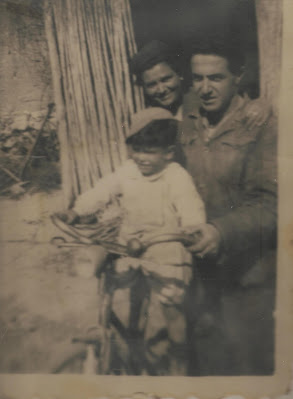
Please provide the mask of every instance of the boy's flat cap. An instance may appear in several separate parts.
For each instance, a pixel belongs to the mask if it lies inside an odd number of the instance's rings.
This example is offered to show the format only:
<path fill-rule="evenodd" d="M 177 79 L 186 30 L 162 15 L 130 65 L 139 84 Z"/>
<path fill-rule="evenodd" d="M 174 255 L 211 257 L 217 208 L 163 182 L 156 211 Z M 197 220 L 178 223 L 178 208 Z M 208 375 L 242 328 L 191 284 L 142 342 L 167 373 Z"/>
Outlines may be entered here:
<path fill-rule="evenodd" d="M 171 112 L 163 108 L 157 107 L 151 107 L 144 109 L 136 113 L 132 116 L 132 121 L 130 129 L 128 133 L 127 137 L 133 136 L 150 123 L 155 120 L 174 119 L 174 117 Z"/>

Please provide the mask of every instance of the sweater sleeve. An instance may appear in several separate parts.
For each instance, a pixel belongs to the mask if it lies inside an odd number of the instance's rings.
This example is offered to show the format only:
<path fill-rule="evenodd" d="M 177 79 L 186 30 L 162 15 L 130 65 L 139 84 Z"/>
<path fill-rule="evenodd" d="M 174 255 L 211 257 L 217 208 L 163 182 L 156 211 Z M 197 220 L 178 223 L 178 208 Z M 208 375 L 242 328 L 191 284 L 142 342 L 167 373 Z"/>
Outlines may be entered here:
<path fill-rule="evenodd" d="M 267 245 L 275 238 L 277 222 L 277 158 L 276 151 L 277 149 L 276 120 L 272 119 L 269 123 L 264 126 L 260 132 L 254 149 L 247 158 L 245 172 L 242 185 L 243 187 L 243 193 L 242 202 L 236 207 L 221 217 L 211 221 L 211 222 L 219 231 L 222 237 L 223 247 L 224 252 L 231 255 L 236 252 L 244 251 L 254 246 Z"/>
<path fill-rule="evenodd" d="M 198 225 L 206 222 L 206 216 L 204 204 L 197 190 L 191 177 L 186 170 L 179 165 L 175 164 L 172 171 L 172 200 L 175 208 L 180 220 L 180 227 L 184 230 L 192 230 L 192 228 Z"/>
<path fill-rule="evenodd" d="M 98 209 L 109 202 L 113 196 L 121 194 L 121 186 L 120 182 L 123 175 L 125 171 L 125 167 L 119 167 L 115 172 L 108 175 L 102 178 L 97 182 L 93 188 L 89 190 L 78 196 L 75 202 L 73 209 L 79 216 L 87 215 L 95 213 Z"/>

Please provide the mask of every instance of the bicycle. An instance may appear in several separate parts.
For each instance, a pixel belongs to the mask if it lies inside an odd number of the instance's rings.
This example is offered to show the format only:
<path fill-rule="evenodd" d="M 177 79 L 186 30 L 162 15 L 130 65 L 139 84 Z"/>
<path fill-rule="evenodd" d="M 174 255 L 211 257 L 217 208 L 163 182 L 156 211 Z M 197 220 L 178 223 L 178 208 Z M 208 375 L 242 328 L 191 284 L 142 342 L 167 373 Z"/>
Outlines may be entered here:
<path fill-rule="evenodd" d="M 147 360 L 140 347 L 141 338 L 137 329 L 125 327 L 112 308 L 113 297 L 116 290 L 120 288 L 127 288 L 129 283 L 128 279 L 115 273 L 115 262 L 120 257 L 130 257 L 139 258 L 148 247 L 159 243 L 176 241 L 188 246 L 194 243 L 195 237 L 190 234 L 160 234 L 149 241 L 143 243 L 136 239 L 130 240 L 126 246 L 117 243 L 117 235 L 121 218 L 117 217 L 109 223 L 87 224 L 81 224 L 69 225 L 62 221 L 57 215 L 52 215 L 52 222 L 64 233 L 74 240 L 68 241 L 63 237 L 53 237 L 51 242 L 58 247 L 80 247 L 97 245 L 102 246 L 107 250 L 109 254 L 106 261 L 96 275 L 98 282 L 98 308 L 97 325 L 89 330 L 89 334 L 85 337 L 73 337 L 71 342 L 85 344 L 85 349 L 74 354 L 53 370 L 53 373 L 61 373 L 68 370 L 70 372 L 74 371 L 93 374 L 112 374 L 116 375 L 123 374 L 134 375 L 142 372 L 150 375 L 154 375 L 153 367 Z M 119 355 L 117 348 L 117 340 L 113 337 L 116 333 L 126 344 L 128 355 L 126 359 Z"/>

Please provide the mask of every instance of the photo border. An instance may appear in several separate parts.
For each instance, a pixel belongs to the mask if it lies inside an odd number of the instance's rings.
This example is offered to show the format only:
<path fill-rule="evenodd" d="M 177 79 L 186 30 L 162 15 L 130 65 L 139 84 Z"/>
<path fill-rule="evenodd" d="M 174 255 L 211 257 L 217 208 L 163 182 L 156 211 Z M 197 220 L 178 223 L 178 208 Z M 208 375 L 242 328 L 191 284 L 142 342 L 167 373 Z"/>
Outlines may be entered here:
<path fill-rule="evenodd" d="M 276 372 L 273 376 L 259 377 L 246 376 L 242 377 L 149 377 L 66 375 L 55 375 L 23 374 L 19 375 L 5 374 L 0 375 L 0 398 L 30 399 L 35 398 L 58 398 L 62 399 L 95 398 L 101 397 L 114 398 L 122 397 L 126 398 L 135 397 L 135 393 L 143 393 L 158 397 L 165 397 L 185 398 L 193 396 L 200 398 L 219 398 L 229 395 L 241 395 L 247 398 L 260 398 L 266 396 L 271 398 L 287 393 L 290 387 L 291 367 L 293 360 L 293 306 L 293 291 L 292 276 L 293 254 L 293 181 L 292 177 L 293 169 L 293 132 L 291 132 L 293 124 L 293 54 L 292 50 L 293 38 L 293 0 L 283 0 L 282 66 L 279 102 L 279 145 L 278 154 L 279 176 L 278 253 L 278 257 L 276 323 L 276 348 L 275 352 Z"/>

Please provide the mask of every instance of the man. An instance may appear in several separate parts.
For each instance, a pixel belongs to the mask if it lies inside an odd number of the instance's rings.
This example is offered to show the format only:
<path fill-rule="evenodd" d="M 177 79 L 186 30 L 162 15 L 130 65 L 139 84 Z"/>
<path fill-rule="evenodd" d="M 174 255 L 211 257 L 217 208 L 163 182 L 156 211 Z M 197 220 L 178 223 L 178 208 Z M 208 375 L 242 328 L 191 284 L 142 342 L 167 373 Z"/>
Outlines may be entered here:
<path fill-rule="evenodd" d="M 222 62 L 221 69 L 208 79 L 198 68 L 208 64 L 201 63 L 202 57 L 192 57 L 195 75 L 193 80 L 194 90 L 184 95 L 183 82 L 178 65 L 167 46 L 160 42 L 154 41 L 145 45 L 131 60 L 131 69 L 136 75 L 138 84 L 142 85 L 148 105 L 161 106 L 170 110 L 176 118 L 183 121 L 179 136 L 188 162 L 187 169 L 193 177 L 206 204 L 209 223 L 198 228 L 203 239 L 194 248 L 196 264 L 201 264 L 195 274 L 194 285 L 189 303 L 191 310 L 192 375 L 267 374 L 273 371 L 273 324 L 272 311 L 274 299 L 274 286 L 276 203 L 275 162 L 275 136 L 274 121 L 269 121 L 271 126 L 263 133 L 264 122 L 268 117 L 268 107 L 259 99 L 252 101 L 245 97 L 240 97 L 237 92 L 243 69 L 243 57 L 236 48 L 202 48 L 198 55 L 217 55 Z M 254 342 L 251 346 L 243 344 L 244 340 Z M 177 159 L 183 162 L 180 148 Z M 258 232 L 264 227 L 262 237 Z M 254 323 L 252 329 L 248 323 Z M 243 313 L 242 305 L 247 310 Z"/>
<path fill-rule="evenodd" d="M 191 60 L 192 86 L 199 99 L 199 106 L 189 110 L 186 103 L 180 137 L 187 163 L 187 169 L 192 176 L 206 206 L 208 222 L 197 227 L 198 240 L 192 249 L 195 255 L 198 271 L 190 301 L 192 320 L 191 343 L 193 347 L 192 375 L 259 375 L 272 373 L 274 369 L 274 347 L 273 336 L 274 332 L 273 311 L 274 304 L 277 195 L 276 172 L 276 122 L 273 117 L 265 124 L 248 129 L 243 122 L 244 111 L 252 100 L 238 94 L 238 88 L 243 72 L 244 58 L 239 49 L 226 43 L 208 43 L 194 49 Z M 197 293 L 200 289 L 203 293 L 200 305 Z"/>

